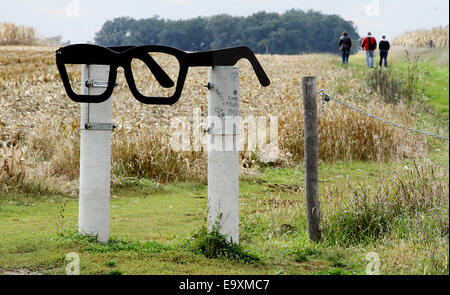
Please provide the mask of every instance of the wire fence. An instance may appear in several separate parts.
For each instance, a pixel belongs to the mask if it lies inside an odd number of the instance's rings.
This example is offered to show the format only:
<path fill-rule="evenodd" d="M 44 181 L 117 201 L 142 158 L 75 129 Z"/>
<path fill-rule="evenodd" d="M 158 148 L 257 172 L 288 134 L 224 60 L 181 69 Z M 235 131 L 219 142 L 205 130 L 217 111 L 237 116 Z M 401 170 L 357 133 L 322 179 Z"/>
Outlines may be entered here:
<path fill-rule="evenodd" d="M 439 135 L 435 134 L 425 131 L 413 128 L 408 127 L 385 119 L 364 111 L 353 106 L 327 94 L 326 89 L 321 89 L 316 93 L 322 97 L 322 113 L 324 113 L 325 107 L 325 103 L 330 101 L 334 101 L 343 106 L 351 110 L 373 119 L 377 120 L 385 124 L 398 128 L 415 133 L 447 141 L 449 141 L 449 137 Z"/>

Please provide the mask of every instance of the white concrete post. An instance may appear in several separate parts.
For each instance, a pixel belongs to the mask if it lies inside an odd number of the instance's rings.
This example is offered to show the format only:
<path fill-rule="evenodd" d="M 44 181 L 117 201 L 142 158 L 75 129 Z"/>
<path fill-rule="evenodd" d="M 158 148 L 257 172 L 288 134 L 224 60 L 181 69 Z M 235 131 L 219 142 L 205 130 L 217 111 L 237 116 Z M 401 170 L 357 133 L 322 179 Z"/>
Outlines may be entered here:
<path fill-rule="evenodd" d="M 232 67 L 214 67 L 208 71 L 209 82 L 208 101 L 208 227 L 209 231 L 216 229 L 222 234 L 235 243 L 239 243 L 239 157 L 238 153 L 239 147 L 239 72 L 238 68 Z"/>
<path fill-rule="evenodd" d="M 91 104 L 85 103 L 81 104 L 81 123 L 80 170 L 80 188 L 79 211 L 79 232 L 83 234 L 95 236 L 101 242 L 107 242 L 109 238 L 110 196 L 111 147 L 112 125 L 112 100 L 108 99 L 105 103 Z M 109 66 L 95 65 L 83 65 L 82 70 L 82 89 L 84 94 L 94 95 L 103 93 L 106 89 L 102 87 L 101 81 L 108 81 L 109 70 Z M 92 80 L 100 81 L 100 87 L 92 87 Z M 91 86 L 86 86 L 86 81 L 90 82 Z"/>

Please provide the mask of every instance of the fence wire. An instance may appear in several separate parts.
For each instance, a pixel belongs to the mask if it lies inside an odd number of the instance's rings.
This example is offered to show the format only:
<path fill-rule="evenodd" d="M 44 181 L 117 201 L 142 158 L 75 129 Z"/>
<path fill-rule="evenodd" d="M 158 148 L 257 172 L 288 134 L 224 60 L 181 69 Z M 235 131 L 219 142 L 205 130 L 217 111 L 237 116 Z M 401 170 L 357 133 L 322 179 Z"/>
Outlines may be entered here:
<path fill-rule="evenodd" d="M 391 121 L 385 119 L 359 109 L 353 106 L 327 94 L 325 89 L 321 89 L 316 93 L 322 97 L 322 113 L 324 113 L 325 107 L 325 102 L 334 101 L 343 106 L 351 110 L 366 116 L 373 119 L 377 120 L 385 124 L 402 129 L 408 131 L 435 138 L 447 141 L 449 141 L 449 137 L 438 135 L 425 131 L 413 128 L 408 127 Z"/>

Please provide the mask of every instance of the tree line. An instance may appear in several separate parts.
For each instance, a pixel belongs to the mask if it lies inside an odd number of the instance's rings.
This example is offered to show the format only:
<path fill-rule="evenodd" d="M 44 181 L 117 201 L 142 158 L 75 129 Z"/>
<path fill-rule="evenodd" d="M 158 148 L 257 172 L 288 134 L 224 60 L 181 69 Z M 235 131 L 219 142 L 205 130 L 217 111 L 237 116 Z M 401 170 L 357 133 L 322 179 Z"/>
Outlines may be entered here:
<path fill-rule="evenodd" d="M 137 20 L 127 17 L 122 17 L 107 21 L 96 34 L 94 40 L 97 45 L 110 46 L 157 44 L 169 46 L 188 51 L 200 51 L 245 45 L 251 48 L 255 53 L 286 54 L 296 54 L 316 52 L 321 53 L 334 53 L 338 51 L 337 43 L 343 31 L 347 31 L 352 39 L 358 40 L 360 38 L 353 23 L 337 15 L 326 15 L 320 12 L 311 10 L 307 11 L 293 9 L 281 14 L 275 13 L 259 12 L 247 17 L 232 16 L 224 14 L 207 17 L 201 17 L 185 20 L 175 20 L 163 19 L 157 16 L 150 18 Z"/>

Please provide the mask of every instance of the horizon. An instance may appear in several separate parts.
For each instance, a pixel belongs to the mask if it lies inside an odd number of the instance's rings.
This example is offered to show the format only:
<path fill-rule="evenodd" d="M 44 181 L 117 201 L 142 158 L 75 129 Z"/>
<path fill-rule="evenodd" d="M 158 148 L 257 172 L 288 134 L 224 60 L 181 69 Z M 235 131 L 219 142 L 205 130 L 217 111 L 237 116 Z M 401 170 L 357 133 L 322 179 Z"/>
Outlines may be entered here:
<path fill-rule="evenodd" d="M 311 9 L 327 15 L 337 15 L 348 21 L 353 22 L 359 35 L 363 37 L 370 31 L 376 37 L 386 36 L 390 40 L 408 31 L 413 31 L 423 29 L 430 29 L 449 25 L 449 2 L 441 0 L 432 0 L 425 2 L 417 0 L 408 1 L 406 6 L 405 1 L 369 0 L 364 1 L 356 0 L 350 0 L 343 4 L 327 0 L 317 0 L 313 3 L 307 3 L 302 0 L 230 0 L 226 1 L 214 0 L 155 0 L 149 1 L 131 0 L 125 5 L 119 5 L 117 0 L 99 0 L 89 3 L 85 0 L 17 0 L 13 2 L 4 3 L 0 16 L 0 22 L 9 22 L 34 28 L 38 34 L 47 37 L 62 36 L 63 40 L 73 43 L 82 43 L 93 42 L 95 35 L 102 27 L 105 22 L 120 17 L 129 17 L 135 19 L 151 18 L 155 16 L 169 20 L 190 19 L 198 17 L 209 17 L 221 14 L 227 14 L 233 16 L 249 16 L 262 11 L 281 14 L 291 9 L 307 11 Z M 20 13 L 10 13 L 19 9 Z"/>

